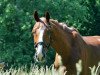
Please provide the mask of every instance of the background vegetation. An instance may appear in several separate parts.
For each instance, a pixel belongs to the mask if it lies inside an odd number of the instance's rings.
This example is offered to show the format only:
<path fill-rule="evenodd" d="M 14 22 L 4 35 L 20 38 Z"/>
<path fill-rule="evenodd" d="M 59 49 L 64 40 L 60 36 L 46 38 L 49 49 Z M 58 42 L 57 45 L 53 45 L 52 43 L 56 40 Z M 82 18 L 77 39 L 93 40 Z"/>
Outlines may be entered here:
<path fill-rule="evenodd" d="M 34 9 L 35 10 L 37 10 L 42 17 L 45 12 L 45 11 L 49 11 L 51 16 L 51 18 L 56 19 L 61 22 L 65 22 L 66 23 L 70 26 L 73 26 L 77 28 L 81 34 L 82 35 L 100 35 L 100 0 L 0 0 L 0 61 L 4 61 L 5 62 L 9 65 L 17 66 L 24 65 L 32 63 L 34 63 L 34 61 L 33 57 L 35 52 L 34 48 L 33 37 L 31 32 L 35 22 L 33 16 Z M 53 63 L 54 57 L 54 51 L 52 50 L 48 50 L 51 51 L 47 54 L 51 57 L 46 58 L 48 59 L 48 62 L 45 64 L 49 65 Z"/>

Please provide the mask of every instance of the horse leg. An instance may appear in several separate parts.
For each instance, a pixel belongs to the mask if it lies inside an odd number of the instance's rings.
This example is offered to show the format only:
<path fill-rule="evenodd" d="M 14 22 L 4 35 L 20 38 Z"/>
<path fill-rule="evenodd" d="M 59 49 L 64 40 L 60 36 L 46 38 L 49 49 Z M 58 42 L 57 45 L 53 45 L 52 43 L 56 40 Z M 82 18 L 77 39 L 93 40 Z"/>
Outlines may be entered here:
<path fill-rule="evenodd" d="M 59 70 L 65 75 L 66 71 L 66 67 L 64 66 L 63 65 L 61 56 L 57 53 L 56 53 L 54 65 L 54 68 L 57 70 Z"/>

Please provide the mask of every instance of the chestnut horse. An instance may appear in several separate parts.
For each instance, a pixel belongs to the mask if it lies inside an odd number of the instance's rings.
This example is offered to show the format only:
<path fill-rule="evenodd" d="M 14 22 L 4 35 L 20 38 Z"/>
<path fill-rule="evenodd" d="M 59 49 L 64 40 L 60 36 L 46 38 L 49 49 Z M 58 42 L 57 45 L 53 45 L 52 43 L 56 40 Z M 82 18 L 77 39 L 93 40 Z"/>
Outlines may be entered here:
<path fill-rule="evenodd" d="M 90 75 L 90 71 L 89 67 L 93 67 L 91 66 L 96 65 L 97 67 L 99 60 L 100 62 L 100 36 L 86 36 L 82 37 L 76 29 L 68 27 L 66 24 L 62 23 L 60 23 L 56 20 L 50 19 L 50 16 L 48 12 L 46 12 L 45 17 L 39 18 L 38 15 L 37 11 L 35 11 L 34 16 L 34 17 L 36 21 L 35 25 L 34 26 L 32 31 L 34 38 L 35 49 L 36 49 L 35 57 L 38 62 L 46 60 L 45 58 L 46 56 L 46 52 L 50 46 L 56 50 L 56 53 L 54 65 L 57 70 L 59 67 L 60 66 L 65 66 L 63 67 L 67 70 L 67 74 L 70 75 L 76 75 L 76 66 L 75 66 L 79 59 L 83 60 L 82 61 L 82 71 L 81 75 Z"/>

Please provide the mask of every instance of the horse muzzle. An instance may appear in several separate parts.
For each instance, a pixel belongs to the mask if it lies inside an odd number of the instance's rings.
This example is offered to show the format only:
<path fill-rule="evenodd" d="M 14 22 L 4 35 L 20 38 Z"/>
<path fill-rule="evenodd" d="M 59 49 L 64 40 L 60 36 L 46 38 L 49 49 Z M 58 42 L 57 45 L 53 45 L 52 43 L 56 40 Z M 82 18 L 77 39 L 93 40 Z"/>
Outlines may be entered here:
<path fill-rule="evenodd" d="M 46 58 L 46 54 L 44 48 L 43 49 L 42 45 L 41 45 L 36 48 L 35 59 L 37 62 L 44 62 Z"/>
<path fill-rule="evenodd" d="M 45 55 L 35 53 L 35 59 L 37 62 L 41 62 L 45 60 Z"/>

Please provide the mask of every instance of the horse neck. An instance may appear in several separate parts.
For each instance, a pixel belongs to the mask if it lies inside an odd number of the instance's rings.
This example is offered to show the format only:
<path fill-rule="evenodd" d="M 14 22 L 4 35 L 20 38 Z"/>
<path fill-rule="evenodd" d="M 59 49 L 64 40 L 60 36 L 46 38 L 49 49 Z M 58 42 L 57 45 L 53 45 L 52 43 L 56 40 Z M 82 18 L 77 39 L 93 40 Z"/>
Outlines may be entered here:
<path fill-rule="evenodd" d="M 82 59 L 82 63 L 83 71 L 86 73 L 88 71 L 88 67 L 89 63 L 88 65 L 89 61 L 89 48 L 85 41 L 83 39 L 81 35 L 76 33 L 77 32 L 73 33 L 74 35 L 75 33 L 75 46 L 80 55 L 79 54 L 81 61 Z M 86 75 L 85 73 L 84 75 Z"/>
<path fill-rule="evenodd" d="M 80 34 L 75 31 L 73 33 L 75 36 L 74 40 L 75 44 L 75 45 L 78 49 L 79 51 L 80 49 L 80 52 L 85 50 L 88 49 L 86 42 L 85 42 Z"/>
<path fill-rule="evenodd" d="M 64 31 L 60 25 L 58 24 L 59 25 L 55 24 L 54 24 L 52 28 L 53 28 L 52 31 L 53 32 L 52 37 L 53 39 L 52 46 L 56 51 L 56 52 L 62 56 L 63 57 L 68 57 L 70 55 L 71 45 L 71 39 L 70 41 L 71 37 L 71 35 L 70 35 L 68 31 L 68 33 Z"/>

